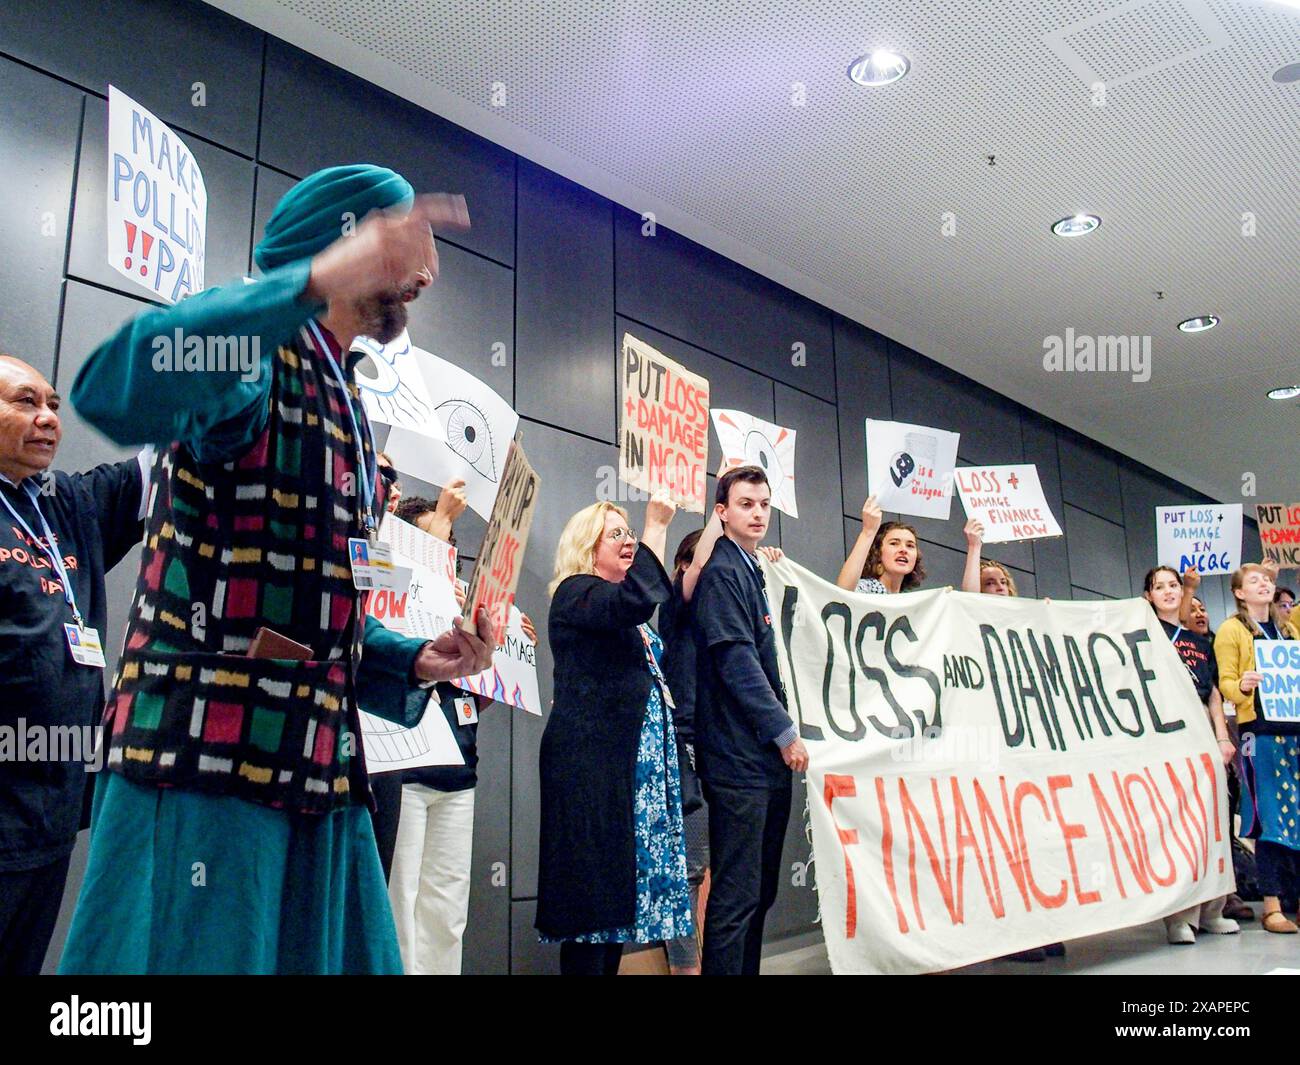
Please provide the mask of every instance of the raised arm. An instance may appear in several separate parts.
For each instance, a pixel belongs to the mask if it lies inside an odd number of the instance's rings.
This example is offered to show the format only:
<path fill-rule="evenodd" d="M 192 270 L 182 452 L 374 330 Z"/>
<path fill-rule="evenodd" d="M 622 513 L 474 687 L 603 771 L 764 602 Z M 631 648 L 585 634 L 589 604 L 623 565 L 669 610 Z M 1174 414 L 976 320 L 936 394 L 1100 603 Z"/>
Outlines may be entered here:
<path fill-rule="evenodd" d="M 870 496 L 864 503 L 861 514 L 863 526 L 837 578 L 836 584 L 844 590 L 854 590 L 863 572 L 873 542 L 882 522 L 883 514 L 875 496 Z"/>
<path fill-rule="evenodd" d="M 982 540 L 984 529 L 981 523 L 975 519 L 969 519 L 964 528 L 964 533 L 968 546 L 962 584 L 962 591 L 978 593 L 981 589 L 981 556 Z"/>
<path fill-rule="evenodd" d="M 718 541 L 723 534 L 723 526 L 716 509 L 711 515 L 696 545 L 691 564 L 684 572 L 682 578 L 682 597 L 685 602 L 691 601 L 701 573 L 711 556 Z"/>
<path fill-rule="evenodd" d="M 1179 607 L 1178 619 L 1181 627 L 1190 628 L 1192 620 L 1192 602 L 1201 579 L 1198 571 L 1193 567 L 1189 567 L 1182 575 L 1182 596 Z"/>
<path fill-rule="evenodd" d="M 615 583 L 591 574 L 583 574 L 568 578 L 556 590 L 550 613 L 552 633 L 557 622 L 581 628 L 600 629 L 626 628 L 649 621 L 657 607 L 671 598 L 672 586 L 662 565 L 646 544 L 642 543 L 638 547 L 631 567 L 622 581 Z"/>
<path fill-rule="evenodd" d="M 271 378 L 269 361 L 276 349 L 325 305 L 305 298 L 312 260 L 303 260 L 272 271 L 255 283 L 217 287 L 197 294 L 173 306 L 146 311 L 130 321 L 96 349 L 82 367 L 73 384 L 70 400 L 82 417 L 119 445 L 201 440 L 211 428 L 257 406 L 254 416 L 264 419 Z M 221 354 L 232 369 L 208 369 L 207 353 Z M 202 357 L 203 369 L 182 369 L 188 358 Z M 246 371 L 237 364 L 241 350 L 249 360 Z"/>

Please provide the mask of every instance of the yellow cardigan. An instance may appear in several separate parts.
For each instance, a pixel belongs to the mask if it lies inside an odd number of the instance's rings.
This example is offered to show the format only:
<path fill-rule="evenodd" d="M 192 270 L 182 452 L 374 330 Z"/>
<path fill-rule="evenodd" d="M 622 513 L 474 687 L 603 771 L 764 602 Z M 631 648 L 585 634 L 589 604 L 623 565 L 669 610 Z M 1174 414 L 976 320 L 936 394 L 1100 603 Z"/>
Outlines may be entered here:
<path fill-rule="evenodd" d="M 1219 689 L 1224 701 L 1235 705 L 1238 726 L 1252 723 L 1256 717 L 1253 694 L 1242 693 L 1239 684 L 1242 674 L 1256 669 L 1253 635 L 1235 615 L 1225 620 L 1215 634 L 1214 647 L 1219 676 Z M 1300 638 L 1300 629 L 1295 622 L 1289 620 L 1284 627 L 1284 635 L 1292 639 Z"/>

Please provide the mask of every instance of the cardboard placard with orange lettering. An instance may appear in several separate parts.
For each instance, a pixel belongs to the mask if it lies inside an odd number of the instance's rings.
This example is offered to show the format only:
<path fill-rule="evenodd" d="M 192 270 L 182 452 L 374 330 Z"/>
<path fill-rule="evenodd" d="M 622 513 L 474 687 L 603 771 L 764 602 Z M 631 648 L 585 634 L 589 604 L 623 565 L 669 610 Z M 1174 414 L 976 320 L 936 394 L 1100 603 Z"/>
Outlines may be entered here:
<path fill-rule="evenodd" d="M 649 492 L 665 487 L 681 509 L 699 514 L 705 511 L 709 410 L 709 382 L 629 334 L 624 334 L 620 361 L 619 394 L 620 411 L 619 476 L 629 486 Z"/>
<path fill-rule="evenodd" d="M 493 506 L 487 530 L 468 585 L 463 629 L 478 636 L 496 647 L 504 643 L 512 605 L 523 563 L 523 558 L 538 498 L 540 478 L 529 462 L 516 435 L 506 456 L 500 488 Z M 490 619 L 488 632 L 478 631 L 476 620 L 481 608 L 486 608 Z"/>
<path fill-rule="evenodd" d="M 1277 563 L 1280 568 L 1300 568 L 1300 504 L 1271 504 L 1259 503 L 1257 507 L 1257 518 L 1263 558 Z"/>

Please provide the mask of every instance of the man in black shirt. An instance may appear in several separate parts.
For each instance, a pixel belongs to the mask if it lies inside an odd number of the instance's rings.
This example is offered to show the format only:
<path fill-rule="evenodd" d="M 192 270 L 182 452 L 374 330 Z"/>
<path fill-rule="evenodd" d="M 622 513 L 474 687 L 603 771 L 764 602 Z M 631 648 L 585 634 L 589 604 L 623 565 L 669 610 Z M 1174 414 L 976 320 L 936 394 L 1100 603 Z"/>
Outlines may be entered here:
<path fill-rule="evenodd" d="M 786 695 L 778 671 L 775 633 L 761 569 L 754 555 L 768 528 L 771 492 L 764 471 L 755 465 L 729 470 L 718 479 L 715 509 L 725 530 L 701 576 L 694 603 L 698 638 L 698 681 L 696 695 L 696 757 L 709 811 L 712 878 L 706 916 L 702 974 L 758 975 L 765 916 L 777 896 L 783 843 L 791 808 L 792 773 L 807 770 L 808 754 L 786 709 Z"/>
<path fill-rule="evenodd" d="M 38 974 L 59 912 L 86 786 L 85 767 L 92 759 L 94 731 L 104 704 L 102 647 L 107 619 L 105 575 L 141 539 L 145 481 L 144 457 L 71 475 L 50 470 L 60 441 L 59 396 L 39 372 L 16 358 L 0 354 L 0 974 Z"/>

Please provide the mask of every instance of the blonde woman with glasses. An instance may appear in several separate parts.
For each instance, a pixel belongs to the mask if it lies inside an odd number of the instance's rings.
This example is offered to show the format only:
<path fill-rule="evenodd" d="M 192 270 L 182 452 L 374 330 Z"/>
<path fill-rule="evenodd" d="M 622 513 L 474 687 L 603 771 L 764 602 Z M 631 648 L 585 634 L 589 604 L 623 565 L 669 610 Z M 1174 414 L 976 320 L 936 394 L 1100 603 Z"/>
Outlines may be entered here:
<path fill-rule="evenodd" d="M 661 644 L 649 621 L 658 606 L 669 600 L 673 589 L 663 565 L 667 531 L 675 506 L 659 493 L 647 504 L 646 527 L 640 543 L 624 509 L 605 501 L 580 510 L 566 524 L 558 544 L 548 634 L 554 661 L 554 698 L 540 747 L 540 834 L 537 927 L 543 942 L 560 942 L 562 975 L 616 975 L 624 943 L 658 943 L 693 934 L 683 829 L 680 780 L 671 698 L 659 663 Z"/>

